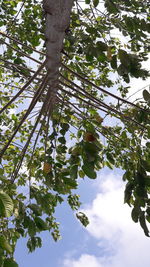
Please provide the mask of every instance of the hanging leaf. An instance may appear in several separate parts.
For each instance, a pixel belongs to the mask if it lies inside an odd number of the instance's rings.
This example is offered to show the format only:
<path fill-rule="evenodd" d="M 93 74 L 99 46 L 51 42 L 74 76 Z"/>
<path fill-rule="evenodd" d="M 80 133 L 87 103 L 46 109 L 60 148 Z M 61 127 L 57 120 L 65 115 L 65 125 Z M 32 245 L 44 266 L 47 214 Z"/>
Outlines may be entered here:
<path fill-rule="evenodd" d="M 34 220 L 36 225 L 40 231 L 44 231 L 48 229 L 47 223 L 44 221 L 39 217 L 35 217 L 35 219 Z"/>
<path fill-rule="evenodd" d="M 78 185 L 76 181 L 73 179 L 67 178 L 63 178 L 64 183 L 73 189 L 77 188 L 77 184 Z"/>
<path fill-rule="evenodd" d="M 10 217 L 12 215 L 14 206 L 13 203 L 12 199 L 10 198 L 8 194 L 7 194 L 2 191 L 0 191 L 0 216 L 3 217 Z"/>
<path fill-rule="evenodd" d="M 89 221 L 86 215 L 82 212 L 78 212 L 77 214 L 76 212 L 76 216 L 85 227 L 89 224 Z"/>
<path fill-rule="evenodd" d="M 97 178 L 95 177 L 97 176 L 95 170 L 94 172 L 93 164 L 87 163 L 85 163 L 82 167 L 83 172 L 84 170 L 85 176 L 86 174 L 89 178 L 93 179 Z"/>
<path fill-rule="evenodd" d="M 110 62 L 111 66 L 113 69 L 117 69 L 117 56 L 115 55 L 113 55 Z"/>
<path fill-rule="evenodd" d="M 6 238 L 2 235 L 0 235 L 0 248 L 1 248 L 7 252 L 9 254 L 10 254 L 14 251 L 13 250 L 11 246 L 8 242 Z"/>
<path fill-rule="evenodd" d="M 131 215 L 132 219 L 136 224 L 138 222 L 139 218 L 139 217 L 141 210 L 139 207 L 140 206 L 135 206 L 132 210 Z"/>
<path fill-rule="evenodd" d="M 128 54 L 125 50 L 119 49 L 118 54 L 119 58 L 121 62 L 125 67 L 129 67 L 130 63 L 130 58 Z"/>
<path fill-rule="evenodd" d="M 42 245 L 42 241 L 40 237 L 33 236 L 35 237 L 32 237 L 28 240 L 27 245 L 27 246 L 29 250 L 29 252 L 33 252 L 35 249 L 39 247 L 39 249 Z"/>
<path fill-rule="evenodd" d="M 75 164 L 71 166 L 70 171 L 70 175 L 71 179 L 77 179 L 78 173 L 78 165 L 75 165 Z"/>
<path fill-rule="evenodd" d="M 63 137 L 59 137 L 58 140 L 61 144 L 65 144 L 66 143 L 66 139 L 62 136 Z"/>
<path fill-rule="evenodd" d="M 149 237 L 149 231 L 146 224 L 145 216 L 145 212 L 143 211 L 142 211 L 139 218 L 140 224 L 143 229 L 146 236 Z"/>
<path fill-rule="evenodd" d="M 93 3 L 94 7 L 97 7 L 99 3 L 99 0 L 93 0 Z"/>
<path fill-rule="evenodd" d="M 32 210 L 35 215 L 40 216 L 42 215 L 41 207 L 39 205 L 35 204 L 29 204 L 28 207 Z"/>
<path fill-rule="evenodd" d="M 145 101 L 150 102 L 150 93 L 146 90 L 144 90 L 143 93 L 143 97 Z"/>
<path fill-rule="evenodd" d="M 133 190 L 134 186 L 133 183 L 128 182 L 126 186 L 126 188 L 124 194 L 124 203 L 127 203 L 130 207 L 131 204 L 130 203 Z"/>

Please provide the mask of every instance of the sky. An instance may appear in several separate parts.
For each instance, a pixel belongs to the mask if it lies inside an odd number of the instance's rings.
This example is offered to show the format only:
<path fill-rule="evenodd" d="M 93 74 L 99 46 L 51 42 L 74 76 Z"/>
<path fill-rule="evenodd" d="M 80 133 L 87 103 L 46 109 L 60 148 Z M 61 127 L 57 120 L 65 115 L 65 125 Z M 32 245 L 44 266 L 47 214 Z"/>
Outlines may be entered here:
<path fill-rule="evenodd" d="M 25 239 L 18 242 L 15 258 L 19 265 L 19 267 L 52 267 L 86 267 L 113 267 L 144 267 L 149 267 L 149 256 L 150 242 L 149 238 L 144 235 L 143 231 L 139 225 L 134 223 L 131 218 L 131 211 L 127 204 L 124 204 L 124 184 L 121 179 L 123 173 L 119 169 L 111 170 L 105 168 L 99 172 L 98 178 L 94 181 L 87 178 L 80 183 L 79 190 L 83 204 L 81 209 L 89 217 L 90 223 L 88 227 L 84 228 L 76 218 L 70 209 L 65 205 L 63 205 L 57 209 L 56 216 L 61 224 L 60 228 L 62 235 L 62 239 L 56 243 L 53 241 L 48 232 L 42 233 L 43 247 L 32 253 L 28 254 L 26 247 L 26 241 Z"/>

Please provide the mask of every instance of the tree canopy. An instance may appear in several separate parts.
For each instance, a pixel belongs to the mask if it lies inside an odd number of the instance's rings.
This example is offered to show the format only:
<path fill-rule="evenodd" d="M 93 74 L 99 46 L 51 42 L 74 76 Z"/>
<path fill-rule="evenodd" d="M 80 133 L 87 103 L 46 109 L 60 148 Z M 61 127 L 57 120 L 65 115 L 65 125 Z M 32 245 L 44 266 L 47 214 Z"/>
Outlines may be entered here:
<path fill-rule="evenodd" d="M 130 78 L 140 78 L 144 80 L 149 76 L 149 72 L 142 67 L 142 62 L 147 61 L 150 48 L 149 36 L 150 32 L 150 10 L 149 1 L 127 0 L 97 0 L 73 1 L 70 18 L 69 27 L 65 25 L 62 31 L 63 47 L 61 51 L 61 63 L 59 63 L 58 51 L 54 45 L 54 54 L 48 55 L 49 44 L 45 30 L 48 26 L 47 14 L 54 16 L 45 7 L 48 1 L 44 1 L 45 5 L 39 0 L 1 0 L 0 20 L 1 32 L 0 91 L 1 100 L 0 121 L 0 219 L 0 266 L 18 266 L 13 257 L 17 240 L 21 237 L 28 237 L 27 246 L 30 252 L 42 246 L 40 231 L 50 231 L 54 240 L 60 239 L 59 226 L 55 217 L 55 208 L 65 200 L 85 227 L 89 224 L 87 216 L 79 211 L 81 203 L 78 195 L 73 193 L 81 179 L 96 179 L 98 171 L 106 166 L 111 169 L 115 167 L 120 168 L 124 171 L 123 179 L 126 183 L 124 200 L 132 209 L 131 215 L 134 222 L 139 222 L 146 236 L 150 236 L 147 224 L 150 220 L 150 201 L 149 197 L 150 187 L 150 123 L 150 94 L 147 89 L 143 89 L 143 97 L 132 102 L 127 97 L 130 90 Z M 48 67 L 47 60 L 48 56 L 52 58 L 58 57 L 58 72 L 55 80 L 57 84 L 55 93 L 51 94 L 54 85 L 49 83 L 53 76 L 54 67 Z M 58 36 L 51 36 L 57 41 Z"/>

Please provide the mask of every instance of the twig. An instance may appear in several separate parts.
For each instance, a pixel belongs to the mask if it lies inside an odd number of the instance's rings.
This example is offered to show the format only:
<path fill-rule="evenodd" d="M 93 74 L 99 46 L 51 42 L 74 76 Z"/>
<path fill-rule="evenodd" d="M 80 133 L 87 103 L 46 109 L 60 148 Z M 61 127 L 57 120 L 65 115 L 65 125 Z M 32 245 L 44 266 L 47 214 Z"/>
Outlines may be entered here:
<path fill-rule="evenodd" d="M 134 104 L 133 103 L 126 100 L 107 91 L 106 90 L 101 88 L 97 86 L 93 83 L 86 79 L 81 75 L 75 72 L 68 67 L 66 66 L 62 63 L 62 66 L 76 76 L 83 81 L 91 86 L 92 86 L 104 93 L 110 96 L 111 96 L 116 99 L 128 104 L 137 108 L 145 112 L 147 112 L 147 111 L 140 107 Z"/>
<path fill-rule="evenodd" d="M 36 93 L 34 97 L 31 102 L 29 107 L 25 114 L 21 120 L 19 124 L 16 128 L 14 132 L 6 144 L 3 148 L 0 153 L 0 158 L 2 157 L 8 147 L 15 136 L 19 129 L 30 113 L 36 104 L 45 88 L 45 87 L 47 84 L 48 78 L 48 74 L 47 74 L 39 87 L 39 88 Z"/>
<path fill-rule="evenodd" d="M 22 88 L 8 103 L 0 110 L 0 114 L 6 109 L 7 109 L 8 106 L 12 104 L 21 93 L 25 90 L 36 77 L 44 67 L 46 63 L 46 59 L 41 65 L 39 68 L 33 75 L 29 80 Z"/>

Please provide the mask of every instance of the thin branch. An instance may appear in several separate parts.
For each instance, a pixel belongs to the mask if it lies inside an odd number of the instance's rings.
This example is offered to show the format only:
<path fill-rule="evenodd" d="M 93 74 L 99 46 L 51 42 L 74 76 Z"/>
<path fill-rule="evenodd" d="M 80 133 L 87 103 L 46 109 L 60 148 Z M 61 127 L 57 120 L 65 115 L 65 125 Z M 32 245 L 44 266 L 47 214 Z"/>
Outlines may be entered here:
<path fill-rule="evenodd" d="M 94 97 L 88 93 L 83 89 L 80 89 L 84 92 L 86 92 L 86 95 L 85 95 L 81 92 L 78 90 L 74 88 L 71 89 L 79 93 L 85 97 L 86 97 L 87 94 L 89 99 L 90 98 L 93 102 L 96 102 L 94 103 L 99 104 L 103 106 L 103 107 L 108 109 L 109 111 L 114 112 L 114 113 L 119 115 L 120 117 L 117 118 L 121 119 L 119 118 L 122 117 L 127 121 L 132 122 L 138 125 L 142 128 L 146 129 L 148 128 L 143 125 L 139 123 L 133 119 L 127 116 L 115 109 L 102 102 L 102 101 Z M 66 85 L 64 86 L 68 86 L 70 89 L 70 86 Z M 76 97 L 76 95 L 72 95 L 75 97 Z M 80 87 L 76 85 L 76 86 L 80 88 Z M 60 83 L 64 84 L 63 82 Z M 98 109 L 100 108 L 98 107 L 97 107 Z M 73 83 L 72 81 L 71 83 Z"/>
<path fill-rule="evenodd" d="M 41 62 L 40 61 L 35 59 L 32 57 L 21 51 L 16 48 L 15 48 L 3 40 L 2 41 L 3 43 L 12 49 L 16 51 L 20 54 L 34 61 L 39 64 L 41 64 Z"/>
<path fill-rule="evenodd" d="M 16 39 L 1 31 L 0 30 L 0 34 L 4 36 L 17 43 L 27 48 L 28 49 L 30 49 L 35 52 L 45 56 L 46 54 L 43 52 L 38 51 L 32 47 L 30 46 L 28 46 L 22 43 L 21 41 L 17 40 Z"/>
<path fill-rule="evenodd" d="M 0 158 L 1 158 L 10 144 L 15 136 L 19 129 L 30 113 L 36 104 L 44 90 L 46 85 L 47 85 L 48 77 L 48 72 L 47 74 L 39 87 L 39 88 L 36 93 L 30 104 L 28 109 L 27 110 L 25 114 L 16 128 L 14 132 L 7 143 L 4 146 L 0 153 Z"/>
<path fill-rule="evenodd" d="M 85 97 L 87 97 L 87 98 L 92 100 L 92 101 L 97 103 L 98 104 L 99 104 L 104 107 L 108 106 L 107 107 L 107 110 L 109 106 L 107 105 L 96 97 L 95 97 L 82 88 L 78 85 L 64 77 L 64 76 L 60 74 L 60 76 L 64 78 L 65 80 L 69 82 L 74 86 L 78 88 L 80 90 L 78 90 L 73 87 L 69 85 L 64 83 L 65 82 L 60 81 L 60 83 L 66 87 L 68 87 L 74 91 L 75 91 L 81 94 Z M 84 94 L 82 93 L 83 91 L 84 93 Z"/>
<path fill-rule="evenodd" d="M 14 18 L 15 19 L 11 22 L 13 23 L 15 21 L 22 10 L 25 4 L 26 0 L 23 0 L 23 2 L 19 10 Z M 11 28 L 13 26 L 12 24 Z"/>
<path fill-rule="evenodd" d="M 16 64 L 12 62 L 6 60 L 2 58 L 0 58 L 0 60 L 6 63 L 7 64 L 9 64 L 17 68 L 18 69 L 23 69 L 30 72 L 34 73 L 35 71 L 32 70 L 28 68 L 18 64 Z M 5 66 L 6 68 L 8 67 L 6 66 Z"/>
<path fill-rule="evenodd" d="M 112 96 L 112 97 L 125 103 L 135 107 L 145 112 L 147 112 L 147 111 L 140 107 L 134 104 L 133 103 L 126 100 L 107 91 L 107 90 L 101 88 L 97 86 L 93 83 L 86 79 L 81 75 L 75 72 L 68 67 L 66 66 L 62 63 L 62 66 L 70 72 L 79 78 L 79 79 L 88 84 L 91 86 L 92 86 L 104 93 L 110 96 Z"/>
<path fill-rule="evenodd" d="M 22 88 L 8 103 L 0 110 L 0 115 L 6 108 L 7 110 L 7 107 L 13 103 L 22 92 L 26 89 L 37 76 L 41 71 L 44 67 L 46 63 L 46 59 L 41 65 L 39 68 L 33 75 L 29 80 Z"/>
<path fill-rule="evenodd" d="M 144 87 L 139 89 L 128 97 L 127 100 L 139 92 L 148 87 L 150 88 L 150 84 L 146 85 L 148 86 L 144 86 Z"/>
<path fill-rule="evenodd" d="M 13 84 L 11 84 L 9 83 L 11 82 L 7 83 L 0 82 L 0 84 L 1 84 L 7 87 L 14 87 L 16 89 L 22 89 L 22 87 L 17 86 Z M 28 89 L 27 91 L 28 93 L 32 93 L 33 95 L 34 92 Z M 33 89 L 32 87 L 31 89 Z M 35 73 L 36 73 L 36 72 L 35 71 Z"/>
<path fill-rule="evenodd" d="M 60 87 L 58 88 L 65 93 L 66 93 L 75 98 L 76 98 L 85 103 L 88 105 L 90 105 L 97 109 L 98 109 L 106 113 L 108 113 L 108 111 L 103 109 L 96 105 L 92 103 L 87 101 L 84 99 L 83 99 L 80 97 L 72 93 L 65 90 L 64 88 Z M 85 95 L 79 92 L 81 94 L 84 96 L 85 96 Z"/>
<path fill-rule="evenodd" d="M 26 152 L 32 137 L 42 116 L 45 109 L 46 107 L 46 112 L 49 105 L 50 99 L 49 97 L 51 92 L 50 91 L 50 87 L 45 97 L 45 99 L 41 108 L 40 112 L 33 129 L 32 130 L 28 139 L 23 149 L 21 154 L 21 158 L 18 164 L 18 166 L 16 166 L 16 168 L 13 175 L 12 174 L 11 182 L 13 183 L 16 178 L 17 175 L 19 171 L 21 166 Z M 45 82 L 47 82 L 48 73 L 45 78 Z M 47 103 L 47 99 L 48 101 L 48 106 Z M 44 119 L 46 116 L 45 114 Z"/>

